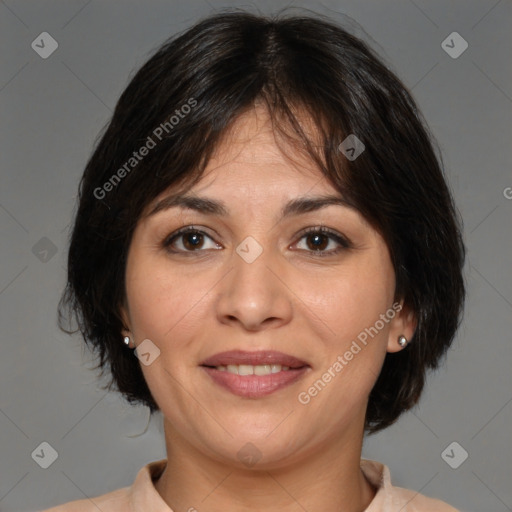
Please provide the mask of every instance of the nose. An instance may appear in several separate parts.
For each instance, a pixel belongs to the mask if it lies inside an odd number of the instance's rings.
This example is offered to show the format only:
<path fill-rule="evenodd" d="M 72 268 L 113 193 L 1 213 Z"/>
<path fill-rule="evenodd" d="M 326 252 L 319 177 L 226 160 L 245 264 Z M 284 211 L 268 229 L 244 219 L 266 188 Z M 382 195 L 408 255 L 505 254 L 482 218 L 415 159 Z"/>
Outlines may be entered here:
<path fill-rule="evenodd" d="M 285 266 L 286 262 L 280 261 L 271 249 L 264 249 L 254 260 L 254 240 L 252 245 L 239 246 L 239 252 L 233 253 L 231 269 L 219 284 L 216 305 L 217 318 L 222 324 L 237 325 L 248 331 L 257 331 L 284 325 L 291 320 L 293 309 L 292 297 L 293 293 L 287 284 L 287 276 Z"/>

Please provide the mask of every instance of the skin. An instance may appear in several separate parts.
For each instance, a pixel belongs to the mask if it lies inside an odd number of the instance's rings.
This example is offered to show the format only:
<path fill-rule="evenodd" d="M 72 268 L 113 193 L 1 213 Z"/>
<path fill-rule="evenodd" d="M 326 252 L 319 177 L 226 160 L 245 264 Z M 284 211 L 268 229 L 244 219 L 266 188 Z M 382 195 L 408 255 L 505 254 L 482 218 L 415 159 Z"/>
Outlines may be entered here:
<path fill-rule="evenodd" d="M 163 414 L 168 465 L 154 487 L 174 512 L 191 510 L 218 512 L 227 510 L 281 512 L 316 510 L 364 511 L 376 493 L 359 469 L 367 400 L 387 353 L 399 351 L 398 336 L 413 337 L 415 318 L 405 307 L 305 406 L 298 401 L 299 393 L 307 390 L 346 351 L 359 334 L 378 320 L 394 303 L 395 276 L 386 243 L 356 210 L 338 204 L 279 220 L 280 210 L 286 202 L 299 196 L 340 195 L 310 161 L 287 157 L 278 146 L 266 110 L 257 107 L 240 117 L 218 148 L 201 179 L 188 194 L 223 201 L 230 214 L 223 217 L 175 207 L 142 217 L 135 230 L 127 259 L 125 320 L 128 334 L 136 345 L 148 338 L 160 349 L 160 356 L 147 366 L 141 366 L 150 389 Z M 263 398 L 252 399 L 236 396 L 215 384 L 199 365 L 207 357 L 233 348 L 249 351 L 278 350 L 304 360 L 311 366 L 300 380 Z M 324 226 L 349 239 L 351 247 L 345 248 L 334 239 L 325 236 L 317 243 L 327 255 L 315 251 L 315 235 L 303 235 L 304 228 Z M 264 249 L 253 263 L 245 262 L 235 249 L 249 235 Z M 163 242 L 180 228 L 191 225 L 205 234 L 196 249 L 190 242 L 191 235 L 178 237 L 170 248 Z M 250 468 L 238 459 L 237 452 L 249 442 L 256 446 L 261 459 Z"/>

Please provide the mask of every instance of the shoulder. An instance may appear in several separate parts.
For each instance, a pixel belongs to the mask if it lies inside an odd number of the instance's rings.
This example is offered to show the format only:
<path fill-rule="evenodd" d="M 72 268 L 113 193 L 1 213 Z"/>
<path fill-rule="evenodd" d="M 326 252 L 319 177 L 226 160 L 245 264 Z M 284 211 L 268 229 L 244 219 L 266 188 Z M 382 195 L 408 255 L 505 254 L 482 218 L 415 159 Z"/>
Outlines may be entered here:
<path fill-rule="evenodd" d="M 166 466 L 167 460 L 162 459 L 147 464 L 140 469 L 134 481 L 130 487 L 126 487 L 95 497 L 73 501 L 39 512 L 131 512 L 135 510 L 156 510 L 168 512 L 172 512 L 165 504 L 153 485 L 153 481 L 159 477 Z"/>
<path fill-rule="evenodd" d="M 373 485 L 376 490 L 376 494 L 373 500 L 365 512 L 392 512 L 399 510 L 402 512 L 460 512 L 446 503 L 437 499 L 431 498 L 412 490 L 397 487 L 392 485 L 390 474 L 388 467 L 376 461 L 361 459 L 361 468 L 367 480 Z"/>
<path fill-rule="evenodd" d="M 441 512 L 460 512 L 448 504 L 440 500 L 428 497 L 418 493 L 418 492 L 398 487 L 393 487 L 394 493 L 393 499 L 402 507 L 403 512 L 428 512 L 432 511 Z"/>
<path fill-rule="evenodd" d="M 103 512 L 117 512 L 129 510 L 129 500 L 130 488 L 126 487 L 101 495 L 101 496 L 73 501 L 48 509 L 44 510 L 40 512 L 98 512 L 99 509 Z"/>

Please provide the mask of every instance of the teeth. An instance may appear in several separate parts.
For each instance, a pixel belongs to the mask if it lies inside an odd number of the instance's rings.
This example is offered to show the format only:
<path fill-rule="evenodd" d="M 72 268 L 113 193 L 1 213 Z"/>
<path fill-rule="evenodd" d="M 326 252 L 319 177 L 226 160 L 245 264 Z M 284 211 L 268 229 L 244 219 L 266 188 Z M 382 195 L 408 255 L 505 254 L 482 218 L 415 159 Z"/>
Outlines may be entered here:
<path fill-rule="evenodd" d="M 277 364 L 270 365 L 221 365 L 216 367 L 217 370 L 222 371 L 226 371 L 229 373 L 240 375 L 242 376 L 251 375 L 263 376 L 271 374 L 289 370 L 289 366 L 284 366 Z"/>
<path fill-rule="evenodd" d="M 261 376 L 270 374 L 271 372 L 271 366 L 269 365 L 256 365 L 258 366 L 254 366 L 254 374 L 257 375 Z"/>
<path fill-rule="evenodd" d="M 254 373 L 254 367 L 250 365 L 239 365 L 238 368 L 238 374 L 241 375 L 253 375 Z"/>

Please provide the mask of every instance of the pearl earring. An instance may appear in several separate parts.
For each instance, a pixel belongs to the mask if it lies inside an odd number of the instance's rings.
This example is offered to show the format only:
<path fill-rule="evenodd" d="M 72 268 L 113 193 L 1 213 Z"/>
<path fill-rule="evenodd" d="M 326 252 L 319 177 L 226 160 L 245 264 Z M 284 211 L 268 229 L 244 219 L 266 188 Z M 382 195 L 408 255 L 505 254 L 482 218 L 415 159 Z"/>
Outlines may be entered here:
<path fill-rule="evenodd" d="M 130 338 L 127 336 L 125 336 L 123 340 L 125 344 L 126 345 L 128 346 L 130 342 Z"/>
<path fill-rule="evenodd" d="M 408 341 L 405 337 L 406 336 L 400 335 L 398 338 L 398 344 L 403 348 L 407 345 Z"/>

